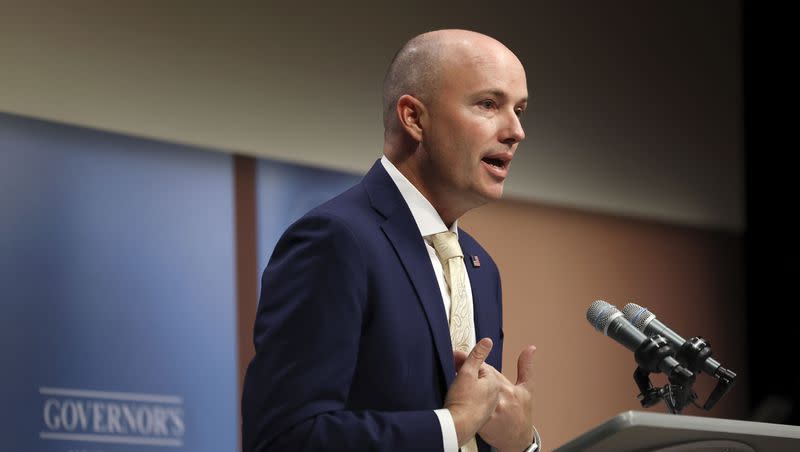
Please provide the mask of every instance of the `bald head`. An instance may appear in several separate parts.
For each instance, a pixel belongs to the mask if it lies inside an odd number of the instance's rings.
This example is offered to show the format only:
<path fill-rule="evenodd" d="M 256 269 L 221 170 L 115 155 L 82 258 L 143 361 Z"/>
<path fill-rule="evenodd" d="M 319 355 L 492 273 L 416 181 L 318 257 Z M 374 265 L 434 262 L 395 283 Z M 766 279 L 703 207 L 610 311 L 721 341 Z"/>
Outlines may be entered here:
<path fill-rule="evenodd" d="M 441 40 L 436 38 L 434 32 L 419 35 L 406 42 L 396 54 L 387 71 L 383 86 L 383 113 L 384 127 L 387 131 L 393 127 L 393 111 L 400 96 L 408 94 L 425 101 L 430 97 L 435 87 L 438 73 L 440 68 L 438 62 L 441 52 Z"/>
<path fill-rule="evenodd" d="M 440 30 L 416 36 L 403 46 L 390 65 L 384 84 L 384 155 L 431 204 L 448 227 L 465 212 L 484 203 L 501 197 L 510 164 L 518 145 L 525 137 L 521 117 L 527 107 L 528 92 L 524 67 L 516 56 L 500 42 L 488 36 L 465 30 Z"/>
<path fill-rule="evenodd" d="M 398 122 L 394 110 L 399 98 L 407 93 L 426 103 L 435 98 L 436 92 L 449 65 L 465 57 L 468 58 L 474 55 L 476 48 L 492 48 L 512 54 L 503 44 L 491 37 L 473 31 L 454 29 L 447 29 L 424 33 L 414 37 L 401 47 L 390 64 L 383 85 L 383 112 L 384 128 L 387 132 L 396 128 Z"/>

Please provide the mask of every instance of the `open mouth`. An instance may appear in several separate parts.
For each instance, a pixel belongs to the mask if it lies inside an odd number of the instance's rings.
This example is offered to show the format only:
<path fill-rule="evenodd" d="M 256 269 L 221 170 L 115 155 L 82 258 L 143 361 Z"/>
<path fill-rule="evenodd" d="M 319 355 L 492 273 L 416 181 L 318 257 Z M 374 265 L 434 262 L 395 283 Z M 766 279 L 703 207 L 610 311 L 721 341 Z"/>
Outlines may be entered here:
<path fill-rule="evenodd" d="M 508 162 L 508 161 L 497 158 L 486 157 L 482 159 L 482 161 L 494 167 L 498 168 L 503 169 L 507 166 Z"/>

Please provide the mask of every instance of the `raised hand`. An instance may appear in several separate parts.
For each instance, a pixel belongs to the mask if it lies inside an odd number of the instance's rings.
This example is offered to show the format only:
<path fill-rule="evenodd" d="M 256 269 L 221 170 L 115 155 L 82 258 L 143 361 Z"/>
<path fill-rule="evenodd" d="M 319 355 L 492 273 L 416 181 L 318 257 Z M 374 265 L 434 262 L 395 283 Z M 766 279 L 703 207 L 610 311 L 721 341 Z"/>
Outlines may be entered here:
<path fill-rule="evenodd" d="M 479 433 L 482 438 L 500 452 L 509 451 L 518 452 L 524 450 L 532 443 L 534 435 L 533 416 L 533 357 L 536 347 L 531 345 L 522 351 L 518 359 L 518 374 L 516 384 L 513 384 L 499 372 L 490 367 L 496 374 L 500 383 L 499 400 L 488 421 L 479 429 Z"/>

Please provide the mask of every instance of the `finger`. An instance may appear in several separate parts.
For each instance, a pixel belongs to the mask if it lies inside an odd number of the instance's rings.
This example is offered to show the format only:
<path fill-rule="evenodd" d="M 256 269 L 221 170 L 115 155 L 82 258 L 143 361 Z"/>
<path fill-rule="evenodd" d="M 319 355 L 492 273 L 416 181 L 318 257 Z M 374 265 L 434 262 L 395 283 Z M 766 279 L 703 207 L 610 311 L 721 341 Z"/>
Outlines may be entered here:
<path fill-rule="evenodd" d="M 495 378 L 501 377 L 503 375 L 492 366 L 484 362 L 480 366 L 478 374 L 480 378 L 487 376 L 491 376 Z"/>
<path fill-rule="evenodd" d="M 522 351 L 518 358 L 517 371 L 517 385 L 523 384 L 532 385 L 533 381 L 533 365 L 534 363 L 533 356 L 536 350 L 535 346 L 531 345 Z"/>
<path fill-rule="evenodd" d="M 456 372 L 458 372 L 463 364 L 466 360 L 468 358 L 468 354 L 465 352 L 461 350 L 454 350 L 453 354 Z"/>
<path fill-rule="evenodd" d="M 461 364 L 460 372 L 466 372 L 476 374 L 487 357 L 492 348 L 493 344 L 491 338 L 483 338 L 475 345 L 462 365 Z"/>

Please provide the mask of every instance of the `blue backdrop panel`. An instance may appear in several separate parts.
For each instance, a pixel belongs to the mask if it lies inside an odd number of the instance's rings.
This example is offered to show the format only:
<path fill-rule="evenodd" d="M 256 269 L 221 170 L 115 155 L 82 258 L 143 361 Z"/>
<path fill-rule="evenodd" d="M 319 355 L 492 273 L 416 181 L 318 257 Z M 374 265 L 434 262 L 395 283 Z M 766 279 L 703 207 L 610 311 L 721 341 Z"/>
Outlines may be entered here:
<path fill-rule="evenodd" d="M 363 176 L 331 170 L 265 160 L 259 160 L 257 166 L 257 227 L 259 280 L 277 242 L 286 228 L 308 211 L 349 188 L 359 181 Z"/>
<path fill-rule="evenodd" d="M 175 450 L 221 452 L 237 450 L 237 417 L 232 157 L 225 155 L 169 144 L 0 114 L 0 347 L 0 435 L 3 451 L 138 451 Z"/>

